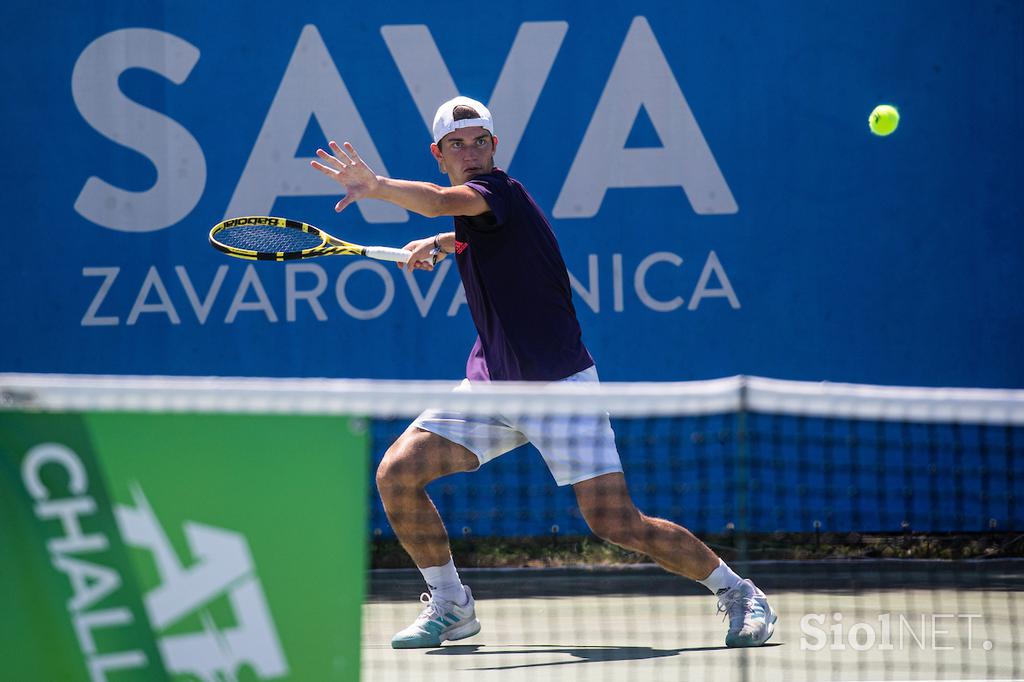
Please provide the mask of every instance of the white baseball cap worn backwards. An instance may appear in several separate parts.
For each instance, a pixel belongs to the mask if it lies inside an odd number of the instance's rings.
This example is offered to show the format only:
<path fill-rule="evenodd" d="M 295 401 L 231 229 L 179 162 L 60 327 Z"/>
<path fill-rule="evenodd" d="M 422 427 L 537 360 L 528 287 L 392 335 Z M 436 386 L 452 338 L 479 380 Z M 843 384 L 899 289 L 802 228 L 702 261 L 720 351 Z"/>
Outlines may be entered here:
<path fill-rule="evenodd" d="M 456 130 L 462 128 L 479 126 L 484 128 L 494 135 L 493 121 L 489 111 L 482 103 L 467 97 L 459 96 L 449 100 L 440 106 L 435 115 L 432 128 L 433 136 L 435 144 L 440 142 L 443 137 Z M 478 113 L 478 117 L 474 118 L 458 120 L 454 120 L 454 109 L 459 106 L 465 106 L 473 109 Z"/>

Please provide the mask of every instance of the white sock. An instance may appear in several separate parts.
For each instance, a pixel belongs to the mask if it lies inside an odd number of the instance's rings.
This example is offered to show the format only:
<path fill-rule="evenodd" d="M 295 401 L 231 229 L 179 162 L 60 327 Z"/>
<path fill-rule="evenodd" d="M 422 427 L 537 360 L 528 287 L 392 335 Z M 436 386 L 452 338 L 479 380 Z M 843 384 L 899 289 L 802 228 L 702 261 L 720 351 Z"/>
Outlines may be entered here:
<path fill-rule="evenodd" d="M 467 601 L 467 597 L 452 558 L 445 565 L 419 569 L 432 595 L 441 599 L 452 602 L 462 607 Z"/>
<path fill-rule="evenodd" d="M 732 571 L 725 562 L 720 559 L 719 566 L 715 569 L 704 579 L 697 581 L 709 589 L 712 593 L 717 594 L 721 591 L 731 589 L 743 580 L 736 573 Z"/>

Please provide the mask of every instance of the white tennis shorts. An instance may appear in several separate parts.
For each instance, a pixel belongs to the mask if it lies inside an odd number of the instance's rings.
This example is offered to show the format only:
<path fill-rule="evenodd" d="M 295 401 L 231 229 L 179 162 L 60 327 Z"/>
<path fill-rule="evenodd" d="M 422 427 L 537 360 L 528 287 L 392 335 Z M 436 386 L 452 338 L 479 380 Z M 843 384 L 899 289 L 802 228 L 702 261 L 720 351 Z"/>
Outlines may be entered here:
<path fill-rule="evenodd" d="M 623 471 L 615 443 L 614 434 L 607 414 L 590 416 L 579 415 L 543 417 L 507 417 L 499 414 L 487 417 L 447 411 L 427 410 L 413 422 L 413 426 L 433 433 L 465 447 L 476 455 L 482 465 L 528 442 L 538 448 L 558 486 L 570 485 L 608 473 Z M 562 380 L 568 382 L 598 382 L 598 374 L 594 366 Z M 472 391 L 472 384 L 464 379 L 455 391 Z"/>

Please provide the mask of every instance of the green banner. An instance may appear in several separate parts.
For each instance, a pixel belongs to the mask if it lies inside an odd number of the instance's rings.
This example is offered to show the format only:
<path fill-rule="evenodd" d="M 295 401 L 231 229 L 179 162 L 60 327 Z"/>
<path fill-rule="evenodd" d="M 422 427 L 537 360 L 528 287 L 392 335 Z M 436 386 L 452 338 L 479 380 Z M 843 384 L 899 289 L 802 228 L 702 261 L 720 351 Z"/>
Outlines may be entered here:
<path fill-rule="evenodd" d="M 6 606 L 0 620 L 0 638 L 16 655 L 4 663 L 8 679 L 112 680 L 358 680 L 361 606 L 365 582 L 368 438 L 361 420 L 305 416 L 0 413 L 0 598 Z"/>

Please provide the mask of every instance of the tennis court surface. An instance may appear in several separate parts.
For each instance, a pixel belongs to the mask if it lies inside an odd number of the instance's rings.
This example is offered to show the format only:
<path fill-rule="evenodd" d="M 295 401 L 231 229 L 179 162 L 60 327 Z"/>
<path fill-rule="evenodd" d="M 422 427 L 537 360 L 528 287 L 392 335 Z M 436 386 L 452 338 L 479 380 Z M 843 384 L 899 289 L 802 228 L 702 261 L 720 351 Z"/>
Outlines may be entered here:
<path fill-rule="evenodd" d="M 463 680 L 538 682 L 542 680 L 629 680 L 637 682 L 683 680 L 843 680 L 1014 679 L 1021 675 L 1024 560 L 952 561 L 860 560 L 854 561 L 754 562 L 747 571 L 768 594 L 781 620 L 767 647 L 744 650 L 724 647 L 725 624 L 715 613 L 714 600 L 701 588 L 651 566 L 599 569 L 464 570 L 464 580 L 474 589 L 483 630 L 475 637 L 427 650 L 395 651 L 389 647 L 390 636 L 416 615 L 413 600 L 423 582 L 415 571 L 377 571 L 364 610 L 363 655 L 364 680 Z"/>

